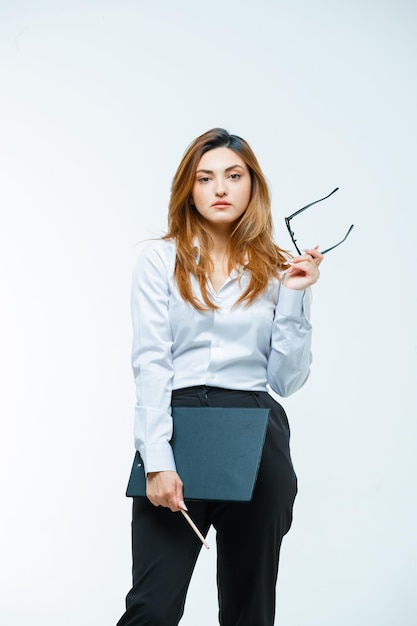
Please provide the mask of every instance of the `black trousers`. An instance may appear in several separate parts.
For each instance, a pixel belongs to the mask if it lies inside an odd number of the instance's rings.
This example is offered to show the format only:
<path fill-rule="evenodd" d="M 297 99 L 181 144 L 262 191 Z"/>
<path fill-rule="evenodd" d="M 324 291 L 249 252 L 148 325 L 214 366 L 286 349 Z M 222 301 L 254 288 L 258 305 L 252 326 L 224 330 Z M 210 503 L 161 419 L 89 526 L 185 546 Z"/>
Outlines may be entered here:
<path fill-rule="evenodd" d="M 280 550 L 282 539 L 291 526 L 293 505 L 297 488 L 296 478 L 289 453 L 289 427 L 285 411 L 268 393 L 229 390 L 212 387 L 199 386 L 173 391 L 172 406 L 251 407 L 271 408 L 270 419 L 258 476 L 252 500 L 248 503 L 202 502 L 186 502 L 190 515 L 205 536 L 212 524 L 216 530 L 217 552 L 217 575 L 219 610 L 219 623 L 223 626 L 273 626 L 275 613 L 275 591 Z M 126 598 L 126 611 L 116 626 L 177 626 L 183 614 L 185 599 L 192 573 L 202 545 L 182 516 L 163 507 L 155 507 L 145 498 L 134 498 L 132 528 L 133 586 Z"/>

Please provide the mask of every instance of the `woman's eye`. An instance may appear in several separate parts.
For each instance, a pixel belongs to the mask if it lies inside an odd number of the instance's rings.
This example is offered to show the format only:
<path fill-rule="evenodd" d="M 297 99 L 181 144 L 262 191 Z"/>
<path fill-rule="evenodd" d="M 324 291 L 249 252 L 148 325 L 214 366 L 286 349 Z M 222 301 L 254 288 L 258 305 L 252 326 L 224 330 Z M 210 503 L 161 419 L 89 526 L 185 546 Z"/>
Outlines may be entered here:
<path fill-rule="evenodd" d="M 239 180 L 241 177 L 241 175 L 237 173 L 234 173 L 230 175 L 230 179 L 233 180 Z"/>
<path fill-rule="evenodd" d="M 209 177 L 202 177 L 198 179 L 198 182 L 202 183 L 206 183 L 207 182 L 210 180 Z"/>

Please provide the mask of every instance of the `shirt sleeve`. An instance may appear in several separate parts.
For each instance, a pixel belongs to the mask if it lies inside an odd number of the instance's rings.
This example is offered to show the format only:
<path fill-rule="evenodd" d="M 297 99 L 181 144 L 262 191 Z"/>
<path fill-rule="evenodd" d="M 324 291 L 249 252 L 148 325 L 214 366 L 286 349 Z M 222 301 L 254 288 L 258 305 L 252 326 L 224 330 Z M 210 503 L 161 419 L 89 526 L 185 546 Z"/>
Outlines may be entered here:
<path fill-rule="evenodd" d="M 168 312 L 169 294 L 169 270 L 162 245 L 148 247 L 139 257 L 133 274 L 132 295 L 132 311 L 133 331 L 132 364 L 135 381 L 136 397 L 134 428 L 135 447 L 141 454 L 146 473 L 154 471 L 176 470 L 170 441 L 172 436 L 171 400 L 173 369 L 171 352 L 172 338 Z"/>
<path fill-rule="evenodd" d="M 282 397 L 289 396 L 302 387 L 310 374 L 311 357 L 311 339 L 312 329 L 309 319 L 311 294 L 310 290 L 295 290 L 287 288 L 280 283 L 278 299 L 273 322 L 271 341 L 271 349 L 268 360 L 267 377 L 270 388 Z"/>

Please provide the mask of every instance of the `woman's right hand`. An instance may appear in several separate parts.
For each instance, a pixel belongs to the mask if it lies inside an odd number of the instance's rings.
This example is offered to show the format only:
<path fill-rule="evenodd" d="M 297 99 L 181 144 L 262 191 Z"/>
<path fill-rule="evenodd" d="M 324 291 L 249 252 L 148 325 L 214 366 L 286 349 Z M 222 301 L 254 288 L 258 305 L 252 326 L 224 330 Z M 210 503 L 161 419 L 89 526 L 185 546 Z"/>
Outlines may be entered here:
<path fill-rule="evenodd" d="M 183 500 L 183 484 L 177 472 L 173 471 L 161 471 L 159 472 L 151 472 L 147 474 L 147 497 L 154 506 L 163 506 L 169 508 L 174 512 L 187 509 Z"/>

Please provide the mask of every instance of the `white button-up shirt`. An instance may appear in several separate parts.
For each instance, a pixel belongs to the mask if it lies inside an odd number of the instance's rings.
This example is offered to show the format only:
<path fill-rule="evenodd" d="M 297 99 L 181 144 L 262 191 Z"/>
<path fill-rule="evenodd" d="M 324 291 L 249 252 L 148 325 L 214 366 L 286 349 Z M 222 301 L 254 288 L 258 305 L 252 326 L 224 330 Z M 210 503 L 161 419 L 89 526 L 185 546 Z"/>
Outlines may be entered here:
<path fill-rule="evenodd" d="M 171 390 L 197 385 L 204 385 L 242 390 L 267 391 L 268 385 L 281 396 L 290 395 L 302 386 L 309 375 L 311 359 L 311 326 L 308 318 L 309 292 L 287 289 L 276 279 L 271 280 L 267 290 L 248 306 L 244 304 L 234 305 L 250 281 L 250 273 L 242 268 L 234 269 L 217 294 L 208 281 L 210 297 L 219 309 L 200 312 L 181 298 L 174 276 L 176 245 L 172 240 L 157 240 L 148 245 L 139 256 L 134 273 L 132 292 L 133 340 L 132 360 L 137 396 L 134 431 L 136 448 L 140 452 L 147 472 L 176 469 L 169 441 L 172 435 Z M 197 279 L 190 276 L 195 295 L 201 295 Z"/>

